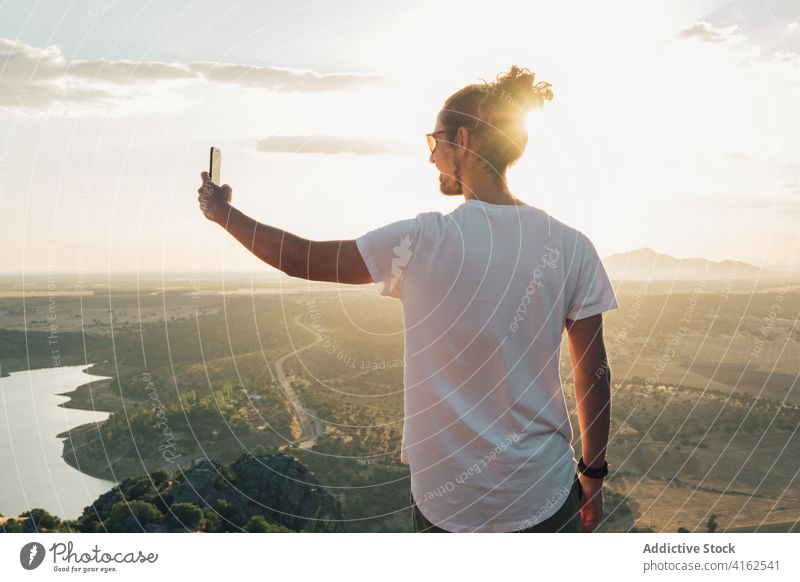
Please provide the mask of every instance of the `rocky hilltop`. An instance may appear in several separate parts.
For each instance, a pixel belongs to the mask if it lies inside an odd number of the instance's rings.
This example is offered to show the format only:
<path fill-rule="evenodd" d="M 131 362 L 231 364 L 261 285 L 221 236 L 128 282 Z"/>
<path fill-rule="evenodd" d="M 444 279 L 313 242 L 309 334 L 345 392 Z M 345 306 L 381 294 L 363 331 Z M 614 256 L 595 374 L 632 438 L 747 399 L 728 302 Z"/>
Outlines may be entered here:
<path fill-rule="evenodd" d="M 344 532 L 341 509 L 337 500 L 321 486 L 312 472 L 295 457 L 279 453 L 255 456 L 245 454 L 228 466 L 204 458 L 186 471 L 180 469 L 173 474 L 157 471 L 144 476 L 126 479 L 86 507 L 79 519 L 63 521 L 38 508 L 24 514 L 18 518 L 7 519 L 2 525 L 3 531 L 67 531 L 92 533 L 117 532 Z"/>

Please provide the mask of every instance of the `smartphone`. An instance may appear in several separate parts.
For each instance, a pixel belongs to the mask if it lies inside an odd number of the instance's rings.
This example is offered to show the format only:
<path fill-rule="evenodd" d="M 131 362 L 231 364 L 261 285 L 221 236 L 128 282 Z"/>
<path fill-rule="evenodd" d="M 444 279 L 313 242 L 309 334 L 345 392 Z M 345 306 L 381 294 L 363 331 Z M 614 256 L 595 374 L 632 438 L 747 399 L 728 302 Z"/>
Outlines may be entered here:
<path fill-rule="evenodd" d="M 220 179 L 221 159 L 221 149 L 214 147 L 210 147 L 210 167 L 209 172 L 210 180 L 217 186 L 221 185 Z"/>

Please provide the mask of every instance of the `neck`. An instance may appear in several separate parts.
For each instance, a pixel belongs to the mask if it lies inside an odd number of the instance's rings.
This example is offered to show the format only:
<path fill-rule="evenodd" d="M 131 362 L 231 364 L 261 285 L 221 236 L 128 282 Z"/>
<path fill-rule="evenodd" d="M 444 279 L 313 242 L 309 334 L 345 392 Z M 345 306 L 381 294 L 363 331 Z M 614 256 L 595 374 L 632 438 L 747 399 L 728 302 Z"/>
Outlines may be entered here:
<path fill-rule="evenodd" d="M 492 204 L 505 205 L 505 204 L 514 205 L 524 204 L 523 202 L 515 197 L 509 190 L 504 175 L 501 183 L 484 174 L 483 175 L 472 177 L 464 177 L 462 181 L 462 188 L 465 200 L 476 200 Z"/>

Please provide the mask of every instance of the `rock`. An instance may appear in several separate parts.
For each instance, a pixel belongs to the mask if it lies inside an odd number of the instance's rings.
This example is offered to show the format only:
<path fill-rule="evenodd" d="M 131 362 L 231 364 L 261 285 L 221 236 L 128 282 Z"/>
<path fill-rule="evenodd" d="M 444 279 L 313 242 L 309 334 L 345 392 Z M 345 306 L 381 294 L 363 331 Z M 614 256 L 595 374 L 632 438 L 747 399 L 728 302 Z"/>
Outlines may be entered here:
<path fill-rule="evenodd" d="M 169 475 L 162 471 L 124 479 L 118 486 L 97 498 L 76 522 L 82 532 L 127 531 L 187 531 L 172 515 L 168 508 L 178 503 L 189 503 L 203 510 L 205 518 L 199 522 L 204 531 L 242 531 L 251 518 L 260 515 L 270 523 L 293 531 L 344 532 L 343 521 L 339 501 L 321 486 L 312 472 L 296 458 L 280 453 L 254 456 L 244 455 L 228 466 L 209 459 L 203 459 L 190 468 Z M 163 516 L 141 525 L 133 515 L 127 515 L 121 503 L 148 508 L 149 513 Z"/>
<path fill-rule="evenodd" d="M 339 501 L 322 488 L 313 473 L 295 457 L 279 453 L 275 455 L 242 456 L 228 467 L 207 459 L 202 460 L 187 473 L 184 480 L 167 489 L 166 493 L 171 503 L 192 503 L 202 507 L 208 507 L 225 515 L 241 517 L 245 523 L 251 516 L 262 515 L 271 523 L 284 526 L 294 531 L 344 532 Z M 223 501 L 224 508 L 219 506 L 218 500 Z M 240 528 L 244 524 L 235 524 Z"/>

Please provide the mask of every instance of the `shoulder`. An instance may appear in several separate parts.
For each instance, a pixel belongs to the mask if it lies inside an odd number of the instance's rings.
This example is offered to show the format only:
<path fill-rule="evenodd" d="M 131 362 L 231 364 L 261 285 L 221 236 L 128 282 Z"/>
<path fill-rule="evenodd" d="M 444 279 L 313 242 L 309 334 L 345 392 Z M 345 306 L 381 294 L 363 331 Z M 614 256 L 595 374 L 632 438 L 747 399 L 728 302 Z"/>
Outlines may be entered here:
<path fill-rule="evenodd" d="M 424 211 L 426 212 L 421 212 L 416 215 L 417 220 L 423 222 L 438 222 L 448 216 L 443 214 L 439 211 Z"/>
<path fill-rule="evenodd" d="M 546 222 L 550 237 L 558 239 L 563 244 L 568 247 L 583 247 L 589 239 L 581 230 L 556 218 L 543 210 L 537 209 L 541 220 Z"/>
<path fill-rule="evenodd" d="M 447 223 L 450 217 L 450 214 L 444 214 L 438 211 L 425 211 L 417 214 L 415 218 L 417 223 L 418 228 L 421 233 L 430 233 L 439 231 L 443 229 Z"/>

